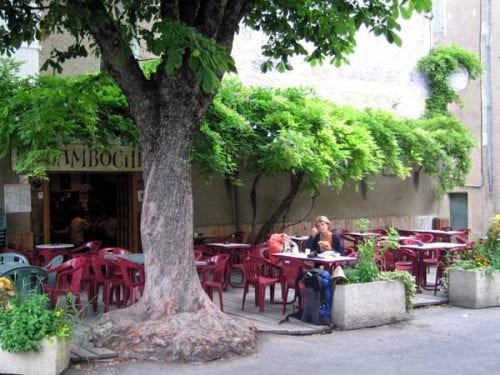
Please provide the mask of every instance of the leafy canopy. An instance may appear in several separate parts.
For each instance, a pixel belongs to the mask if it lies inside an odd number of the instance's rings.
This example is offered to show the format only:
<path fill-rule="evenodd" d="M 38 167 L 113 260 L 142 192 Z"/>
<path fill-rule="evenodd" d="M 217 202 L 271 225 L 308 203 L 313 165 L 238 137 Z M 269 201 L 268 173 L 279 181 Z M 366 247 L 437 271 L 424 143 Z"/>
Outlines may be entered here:
<path fill-rule="evenodd" d="M 276 89 L 257 87 L 245 87 L 235 78 L 225 80 L 206 116 L 192 152 L 193 159 L 199 166 L 207 179 L 216 174 L 231 178 L 236 184 L 238 172 L 243 170 L 270 176 L 288 172 L 305 174 L 304 189 L 312 193 L 321 185 L 329 184 L 334 190 L 339 190 L 349 181 L 359 181 L 373 174 L 384 173 L 406 178 L 413 168 L 420 166 L 428 173 L 438 178 L 442 189 L 446 190 L 462 183 L 470 165 L 469 152 L 474 143 L 470 132 L 455 117 L 441 116 L 416 120 L 402 119 L 382 110 L 358 110 L 351 107 L 339 106 L 318 97 L 311 89 L 301 88 Z M 125 98 L 113 80 L 107 74 L 95 74 L 69 78 L 42 76 L 35 79 L 20 79 L 14 75 L 16 64 L 6 59 L 0 66 L 0 86 L 5 94 L 0 99 L 0 138 L 2 157 L 11 147 L 17 150 L 16 169 L 20 174 L 43 175 L 48 162 L 58 155 L 59 149 L 77 139 L 95 147 L 106 147 L 109 141 L 131 143 L 139 141 L 137 129 L 128 114 Z"/>
<path fill-rule="evenodd" d="M 47 164 L 59 154 L 59 149 L 78 140 L 94 147 L 105 147 L 111 142 L 137 143 L 138 137 L 137 128 L 129 115 L 127 103 L 121 91 L 108 74 L 99 74 L 85 75 L 73 78 L 49 76 L 42 76 L 30 79 L 20 79 L 15 76 L 15 64 L 6 60 L 0 66 L 0 88 L 7 88 L 0 100 L 0 145 L 0 158 L 12 149 L 16 149 L 16 163 L 15 168 L 17 172 L 37 176 L 43 176 Z"/>
<path fill-rule="evenodd" d="M 345 106 L 339 106 L 320 98 L 309 89 L 298 88 L 276 89 L 257 87 L 246 87 L 234 79 L 226 79 L 207 114 L 195 143 L 193 156 L 207 178 L 219 173 L 231 179 L 237 179 L 238 172 L 245 170 L 251 172 L 270 176 L 285 173 L 304 174 L 303 188 L 312 193 L 320 186 L 327 184 L 338 191 L 348 182 L 356 182 L 378 173 L 390 174 L 400 178 L 406 178 L 414 168 L 422 167 L 425 172 L 437 178 L 442 189 L 447 190 L 462 184 L 470 166 L 469 153 L 474 144 L 470 131 L 454 117 L 444 116 L 415 120 L 400 118 L 386 111 L 373 109 L 359 110 Z"/>

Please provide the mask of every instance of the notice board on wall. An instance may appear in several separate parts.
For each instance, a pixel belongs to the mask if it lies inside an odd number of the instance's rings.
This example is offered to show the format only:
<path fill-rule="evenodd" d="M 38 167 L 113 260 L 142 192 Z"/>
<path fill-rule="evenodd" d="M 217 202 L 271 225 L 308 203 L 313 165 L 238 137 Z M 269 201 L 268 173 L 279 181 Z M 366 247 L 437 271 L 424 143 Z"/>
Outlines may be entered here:
<path fill-rule="evenodd" d="M 31 212 L 31 186 L 28 184 L 5 184 L 4 187 L 4 203 L 5 213 L 22 213 Z"/>

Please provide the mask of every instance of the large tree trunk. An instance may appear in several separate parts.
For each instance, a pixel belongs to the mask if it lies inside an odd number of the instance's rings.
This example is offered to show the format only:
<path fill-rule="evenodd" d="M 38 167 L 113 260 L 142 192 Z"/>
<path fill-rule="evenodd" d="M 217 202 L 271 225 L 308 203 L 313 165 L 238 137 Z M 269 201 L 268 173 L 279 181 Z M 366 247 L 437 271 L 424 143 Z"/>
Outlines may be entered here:
<path fill-rule="evenodd" d="M 255 351 L 255 329 L 249 324 L 224 314 L 210 301 L 201 287 L 194 264 L 193 247 L 193 208 L 190 153 L 194 135 L 211 98 L 200 92 L 180 72 L 176 77 L 170 77 L 162 82 L 156 109 L 158 116 L 144 116 L 141 124 L 141 147 L 145 184 L 145 191 L 142 214 L 141 230 L 146 272 L 146 284 L 144 294 L 136 304 L 126 309 L 120 309 L 104 315 L 95 331 L 97 339 L 105 346 L 118 351 L 123 356 L 143 359 L 188 361 L 193 360 L 210 360 L 222 357 L 250 354 Z"/>
<path fill-rule="evenodd" d="M 257 236 L 256 235 L 255 243 L 261 243 L 267 240 L 274 227 L 276 223 L 283 214 L 289 210 L 294 200 L 300 189 L 304 177 L 304 173 L 295 174 L 290 172 L 290 183 L 289 190 L 286 196 L 282 199 L 280 203 L 274 212 L 270 216 L 263 225 Z"/>

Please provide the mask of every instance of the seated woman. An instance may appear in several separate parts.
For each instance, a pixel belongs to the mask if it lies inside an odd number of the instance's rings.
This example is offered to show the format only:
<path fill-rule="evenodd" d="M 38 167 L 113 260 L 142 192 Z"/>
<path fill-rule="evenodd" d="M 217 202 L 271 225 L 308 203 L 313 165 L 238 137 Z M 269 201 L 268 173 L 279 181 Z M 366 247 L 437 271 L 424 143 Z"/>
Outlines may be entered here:
<path fill-rule="evenodd" d="M 312 253 L 318 254 L 327 251 L 332 250 L 341 254 L 344 255 L 344 248 L 341 237 L 338 231 L 331 232 L 331 223 L 326 216 L 318 216 L 315 220 L 315 226 L 311 229 L 311 233 L 304 246 L 306 249 L 310 249 Z"/>

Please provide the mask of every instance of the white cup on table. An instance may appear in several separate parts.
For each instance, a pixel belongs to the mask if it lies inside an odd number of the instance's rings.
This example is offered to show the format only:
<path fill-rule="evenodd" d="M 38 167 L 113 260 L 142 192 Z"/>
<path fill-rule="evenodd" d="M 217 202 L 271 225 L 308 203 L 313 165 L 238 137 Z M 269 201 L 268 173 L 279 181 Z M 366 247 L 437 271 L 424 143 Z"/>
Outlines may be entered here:
<path fill-rule="evenodd" d="M 309 248 L 306 248 L 305 251 L 305 255 L 308 256 L 309 256 L 309 255 L 311 251 Z"/>

